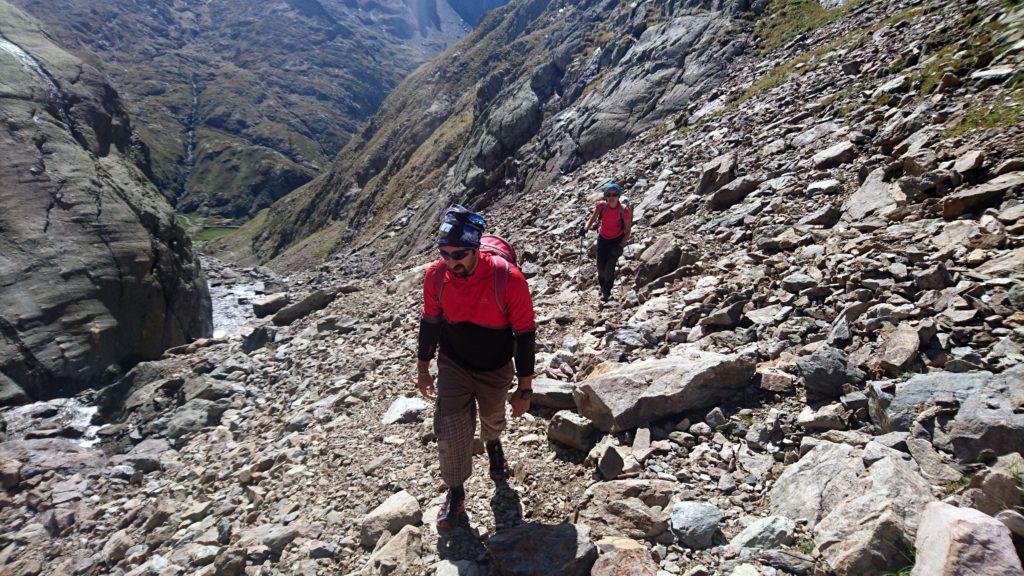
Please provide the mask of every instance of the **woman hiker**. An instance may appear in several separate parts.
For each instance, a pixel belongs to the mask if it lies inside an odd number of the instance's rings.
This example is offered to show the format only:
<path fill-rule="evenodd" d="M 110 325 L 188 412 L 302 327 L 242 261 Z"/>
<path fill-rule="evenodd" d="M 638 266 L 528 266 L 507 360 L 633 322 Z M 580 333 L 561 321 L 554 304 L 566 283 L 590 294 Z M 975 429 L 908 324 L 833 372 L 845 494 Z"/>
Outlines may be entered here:
<path fill-rule="evenodd" d="M 602 301 L 607 302 L 610 298 L 615 276 L 615 270 L 618 258 L 622 255 L 624 247 L 627 243 L 631 234 L 632 215 L 628 206 L 621 200 L 622 190 L 618 184 L 611 182 L 602 187 L 603 199 L 598 202 L 588 221 L 581 230 L 581 236 L 584 236 L 587 230 L 592 229 L 595 223 L 599 222 L 599 233 L 597 247 L 597 259 L 598 277 Z"/>

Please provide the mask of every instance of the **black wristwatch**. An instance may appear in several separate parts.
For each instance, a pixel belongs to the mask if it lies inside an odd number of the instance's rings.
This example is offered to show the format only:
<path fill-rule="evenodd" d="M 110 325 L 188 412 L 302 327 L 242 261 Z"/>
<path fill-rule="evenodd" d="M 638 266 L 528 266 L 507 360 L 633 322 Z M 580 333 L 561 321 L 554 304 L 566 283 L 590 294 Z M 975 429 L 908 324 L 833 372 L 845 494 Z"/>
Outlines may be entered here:
<path fill-rule="evenodd" d="M 532 396 L 532 389 L 518 389 L 515 394 L 519 399 L 524 400 L 530 399 Z"/>

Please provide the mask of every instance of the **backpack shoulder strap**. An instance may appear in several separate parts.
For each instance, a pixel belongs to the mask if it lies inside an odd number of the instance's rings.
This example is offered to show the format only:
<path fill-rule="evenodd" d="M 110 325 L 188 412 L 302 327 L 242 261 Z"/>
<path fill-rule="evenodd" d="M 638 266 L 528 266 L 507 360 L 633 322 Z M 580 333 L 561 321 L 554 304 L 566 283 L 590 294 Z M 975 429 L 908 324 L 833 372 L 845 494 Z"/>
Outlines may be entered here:
<path fill-rule="evenodd" d="M 493 289 L 496 304 L 503 315 L 507 316 L 509 312 L 508 301 L 508 288 L 510 276 L 510 262 L 499 256 L 493 255 L 491 259 L 495 260 Z"/>
<path fill-rule="evenodd" d="M 441 304 L 442 302 L 442 295 L 446 282 L 446 269 L 442 267 L 435 269 L 432 279 L 431 280 L 434 285 L 434 291 L 436 302 L 439 308 L 442 308 Z"/>

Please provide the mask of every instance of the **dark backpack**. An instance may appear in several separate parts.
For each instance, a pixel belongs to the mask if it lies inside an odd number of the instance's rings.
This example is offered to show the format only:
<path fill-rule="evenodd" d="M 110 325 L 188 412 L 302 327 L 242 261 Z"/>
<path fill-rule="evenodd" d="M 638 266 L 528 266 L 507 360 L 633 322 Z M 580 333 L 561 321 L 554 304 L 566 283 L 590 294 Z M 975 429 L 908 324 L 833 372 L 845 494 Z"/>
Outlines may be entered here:
<path fill-rule="evenodd" d="M 481 238 L 479 250 L 490 253 L 494 259 L 498 261 L 495 267 L 493 284 L 494 288 L 495 301 L 502 313 L 508 315 L 508 286 L 511 268 L 517 266 L 517 254 L 511 243 L 501 237 L 494 235 L 485 235 Z M 446 276 L 443 272 L 435 275 L 435 291 L 437 304 L 440 308 Z"/>
<path fill-rule="evenodd" d="M 624 214 L 630 210 L 627 200 L 620 197 L 619 199 L 620 207 L 618 216 L 619 218 L 620 227 L 625 231 L 625 223 Z M 599 205 L 599 212 L 598 217 L 600 222 L 607 207 L 607 201 L 602 200 Z"/>

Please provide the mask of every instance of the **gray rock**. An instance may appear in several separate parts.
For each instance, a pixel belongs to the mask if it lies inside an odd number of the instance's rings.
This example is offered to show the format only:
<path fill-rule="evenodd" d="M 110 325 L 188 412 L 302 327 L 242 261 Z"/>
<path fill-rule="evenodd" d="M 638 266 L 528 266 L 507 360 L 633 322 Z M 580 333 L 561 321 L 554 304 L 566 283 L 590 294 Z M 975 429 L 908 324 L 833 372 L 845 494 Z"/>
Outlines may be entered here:
<path fill-rule="evenodd" d="M 550 440 L 563 444 L 580 451 L 589 451 L 593 446 L 595 428 L 590 420 L 574 412 L 567 410 L 563 410 L 556 413 L 552 418 L 548 426 L 547 435 Z"/>
<path fill-rule="evenodd" d="M 417 421 L 422 418 L 422 414 L 428 407 L 427 403 L 419 397 L 401 397 L 394 400 L 383 416 L 381 420 L 383 424 L 388 425 L 399 423 L 407 423 Z"/>
<path fill-rule="evenodd" d="M 927 374 L 915 375 L 905 382 L 896 386 L 895 395 L 882 394 L 874 385 L 868 388 L 872 418 L 884 431 L 908 431 L 916 415 L 936 405 L 937 401 L 962 403 L 977 392 L 992 378 L 992 374 L 988 372 L 956 373 L 948 372 L 937 372 Z"/>
<path fill-rule="evenodd" d="M 802 273 L 795 273 L 784 277 L 781 281 L 782 288 L 788 292 L 794 293 L 798 293 L 803 290 L 817 285 L 817 281 L 806 274 Z"/>
<path fill-rule="evenodd" d="M 486 547 L 500 576 L 587 576 L 598 556 L 597 547 L 589 540 L 589 529 L 585 526 L 565 523 L 556 525 L 529 522 L 499 532 L 486 541 Z"/>
<path fill-rule="evenodd" d="M 858 152 L 855 144 L 849 141 L 839 143 L 819 152 L 812 157 L 811 162 L 812 166 L 817 169 L 827 169 L 837 167 L 851 161 L 856 157 Z"/>
<path fill-rule="evenodd" d="M 200 264 L 173 210 L 144 173 L 152 168 L 133 131 L 124 104 L 96 68 L 59 48 L 42 31 L 43 27 L 11 5 L 5 8 L 5 36 L 16 35 L 16 44 L 27 50 L 24 57 L 37 65 L 23 65 L 5 50 L 0 111 L 0 157 L 5 158 L 0 170 L 0 223 L 4 243 L 0 282 L 6 288 L 0 291 L 0 313 L 6 326 L 0 340 L 0 370 L 31 398 L 51 397 L 108 384 L 130 363 L 159 358 L 166 349 L 212 334 L 211 303 Z M 11 394 L 10 386 L 0 386 L 5 394 Z"/>
<path fill-rule="evenodd" d="M 406 525 L 384 544 L 372 554 L 360 574 L 366 576 L 395 573 L 399 574 L 408 573 L 414 573 L 419 571 L 418 562 L 424 555 L 422 529 L 412 525 Z"/>
<path fill-rule="evenodd" d="M 589 525 L 595 538 L 624 536 L 637 539 L 653 539 L 664 535 L 670 526 L 665 510 L 678 490 L 676 481 L 629 479 L 597 483 L 586 490 L 583 499 L 584 504 L 578 515 L 578 522 Z"/>
<path fill-rule="evenodd" d="M 730 546 L 739 549 L 746 548 L 769 549 L 791 544 L 796 526 L 794 521 L 783 516 L 771 516 L 755 520 L 730 541 Z"/>
<path fill-rule="evenodd" d="M 979 511 L 967 508 L 958 508 L 942 502 L 932 502 L 925 507 L 915 544 L 916 550 L 916 560 L 911 576 L 947 575 L 952 576 L 966 576 L 978 574 L 997 574 L 1009 576 L 1021 576 L 1024 571 L 1013 544 L 1010 530 L 999 521 Z"/>
<path fill-rule="evenodd" d="M 671 516 L 671 529 L 680 545 L 690 549 L 701 550 L 711 546 L 717 533 L 723 515 L 717 508 L 701 502 L 689 501 L 675 503 L 672 509 Z"/>
<path fill-rule="evenodd" d="M 271 524 L 264 524 L 242 531 L 239 537 L 238 546 L 250 546 L 256 544 L 266 546 L 270 553 L 278 557 L 289 544 L 302 534 L 296 527 Z"/>
<path fill-rule="evenodd" d="M 598 469 L 602 477 L 606 480 L 615 480 L 622 474 L 625 464 L 624 460 L 617 446 L 608 444 L 604 449 L 598 461 Z"/>
<path fill-rule="evenodd" d="M 843 219 L 850 222 L 860 221 L 887 208 L 905 203 L 906 197 L 896 185 L 885 182 L 885 171 L 881 167 L 870 173 L 862 185 L 842 204 Z"/>
<path fill-rule="evenodd" d="M 1000 374 L 987 378 L 977 390 L 965 398 L 953 422 L 950 435 L 954 453 L 959 461 L 970 462 L 978 460 L 984 451 L 990 451 L 997 456 L 1014 452 L 1024 452 L 1024 370 L 1024 366 L 1018 365 Z"/>
<path fill-rule="evenodd" d="M 360 520 L 360 543 L 365 548 L 372 548 L 377 542 L 383 532 L 387 531 L 395 535 L 406 525 L 418 525 L 422 519 L 422 510 L 415 497 L 404 490 L 394 494 Z"/>
<path fill-rule="evenodd" d="M 944 485 L 959 481 L 962 477 L 961 473 L 951 466 L 945 463 L 929 441 L 917 438 L 908 438 L 906 442 L 911 455 L 920 467 L 923 476 L 933 484 Z"/>
<path fill-rule="evenodd" d="M 161 466 L 161 461 L 165 454 L 173 450 L 166 440 L 159 438 L 148 438 L 132 448 L 127 454 L 111 457 L 110 464 L 115 465 L 123 463 L 131 465 L 135 469 L 145 474 L 159 470 Z"/>
<path fill-rule="evenodd" d="M 843 500 L 858 490 L 862 484 L 860 477 L 865 470 L 860 451 L 850 445 L 822 442 L 813 448 L 797 462 L 786 467 L 769 493 L 772 512 L 792 519 L 805 521 L 812 529 L 819 520 Z"/>
<path fill-rule="evenodd" d="M 268 295 L 262 298 L 254 300 L 252 303 L 253 312 L 257 318 L 262 318 L 276 313 L 289 303 L 289 298 L 288 294 L 283 292 Z"/>
<path fill-rule="evenodd" d="M 336 298 L 338 292 L 325 290 L 318 290 L 308 295 L 300 301 L 280 309 L 272 318 L 272 322 L 277 326 L 287 325 L 313 312 L 324 308 Z"/>
<path fill-rule="evenodd" d="M 897 376 L 913 365 L 918 358 L 918 351 L 921 343 L 918 329 L 907 322 L 903 322 L 893 330 L 887 330 L 882 332 L 879 339 L 879 353 L 867 362 L 869 370 L 878 373 L 885 373 L 891 376 Z"/>
<path fill-rule="evenodd" d="M 814 540 L 818 550 L 830 569 L 840 575 L 852 576 L 898 570 L 912 549 L 921 511 L 927 503 L 934 500 L 930 485 L 915 470 L 912 464 L 901 459 L 888 457 L 872 465 L 865 478 L 861 479 L 814 527 Z"/>
<path fill-rule="evenodd" d="M 22 388 L 4 374 L 0 374 L 0 407 L 7 406 L 15 406 L 28 403 L 31 400 Z"/>
<path fill-rule="evenodd" d="M 119 530 L 110 536 L 100 553 L 103 560 L 107 565 L 114 565 L 124 558 L 126 553 L 131 547 L 135 545 L 135 542 L 126 530 Z"/>
<path fill-rule="evenodd" d="M 639 288 L 654 280 L 675 270 L 680 264 L 683 250 L 672 236 L 663 236 L 658 239 L 640 254 L 635 285 Z"/>
<path fill-rule="evenodd" d="M 574 395 L 581 414 L 592 420 L 599 430 L 616 432 L 642 426 L 652 421 L 688 410 L 712 406 L 730 398 L 749 384 L 754 372 L 754 362 L 750 357 L 738 355 L 726 355 L 696 350 L 688 350 L 681 355 L 621 365 L 580 383 Z"/>
<path fill-rule="evenodd" d="M 1024 188 L 1024 172 L 1011 172 L 997 177 L 988 182 L 964 189 L 944 197 L 942 205 L 942 216 L 947 219 L 954 219 L 968 212 L 975 212 L 998 204 L 1006 194 Z"/>
<path fill-rule="evenodd" d="M 705 164 L 702 168 L 700 180 L 694 193 L 701 196 L 715 191 L 734 179 L 737 162 L 735 155 L 731 154 L 725 154 L 714 159 Z"/>
<path fill-rule="evenodd" d="M 1011 453 L 999 457 L 994 465 L 990 468 L 983 469 L 971 477 L 969 487 L 964 493 L 965 500 L 971 507 L 993 516 L 1003 509 L 1017 509 L 1024 505 L 1024 493 L 1020 488 L 1019 483 L 1024 473 L 1024 458 L 1018 453 Z"/>
<path fill-rule="evenodd" d="M 742 176 L 724 185 L 714 192 L 709 201 L 709 205 L 715 209 L 724 209 L 730 207 L 746 198 L 746 196 L 758 188 L 762 182 L 762 179 L 751 176 Z"/>
<path fill-rule="evenodd" d="M 863 383 L 865 377 L 864 373 L 851 364 L 839 350 L 827 346 L 808 357 L 801 357 L 796 360 L 796 365 L 802 377 L 807 393 L 808 401 L 838 399 L 843 393 L 843 384 L 849 384 L 857 386 Z"/>
<path fill-rule="evenodd" d="M 576 405 L 572 395 L 575 388 L 573 383 L 560 381 L 549 378 L 537 377 L 532 384 L 533 394 L 531 400 L 531 405 L 541 406 L 557 410 L 574 409 Z"/>

